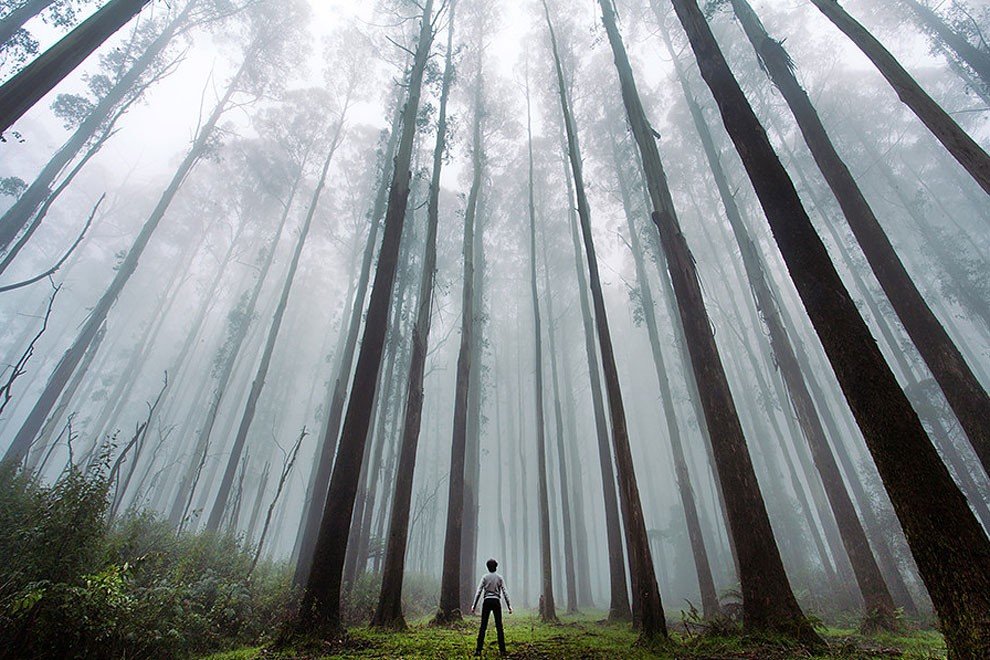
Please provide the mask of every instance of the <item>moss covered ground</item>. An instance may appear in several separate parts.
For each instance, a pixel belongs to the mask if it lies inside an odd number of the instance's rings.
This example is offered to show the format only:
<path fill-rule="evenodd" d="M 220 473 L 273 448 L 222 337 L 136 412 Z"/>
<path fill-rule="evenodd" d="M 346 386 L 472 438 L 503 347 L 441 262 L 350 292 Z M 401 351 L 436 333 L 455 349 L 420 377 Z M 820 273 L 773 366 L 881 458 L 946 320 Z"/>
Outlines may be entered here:
<path fill-rule="evenodd" d="M 645 645 L 638 642 L 636 633 L 627 625 L 603 623 L 601 612 L 562 617 L 559 625 L 542 624 L 534 614 L 517 614 L 506 617 L 507 657 L 520 660 L 553 659 L 621 659 L 635 660 L 653 658 L 781 660 L 791 658 L 847 659 L 902 658 L 915 660 L 945 658 L 945 648 L 941 635 L 931 630 L 906 630 L 899 635 L 863 636 L 850 629 L 825 628 L 820 631 L 830 646 L 828 650 L 812 654 L 783 639 L 674 631 L 669 642 L 657 645 Z M 413 621 L 406 632 L 384 632 L 364 627 L 350 628 L 346 642 L 335 647 L 309 647 L 304 651 L 285 651 L 277 653 L 261 648 L 246 649 L 210 656 L 208 660 L 279 660 L 291 658 L 372 658 L 387 659 L 410 658 L 470 658 L 473 654 L 478 618 L 470 617 L 457 626 L 440 628 L 429 626 L 427 620 Z M 490 627 L 484 657 L 498 658 L 494 629 Z"/>

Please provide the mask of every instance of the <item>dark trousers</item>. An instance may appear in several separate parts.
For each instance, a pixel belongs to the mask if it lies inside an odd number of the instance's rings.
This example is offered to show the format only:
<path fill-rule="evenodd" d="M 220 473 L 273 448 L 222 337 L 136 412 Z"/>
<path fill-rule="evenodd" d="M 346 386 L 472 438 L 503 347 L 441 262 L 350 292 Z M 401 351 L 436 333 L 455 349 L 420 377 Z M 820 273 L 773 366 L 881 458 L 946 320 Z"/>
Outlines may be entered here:
<path fill-rule="evenodd" d="M 477 653 L 480 654 L 483 648 L 488 623 L 489 615 L 493 613 L 496 628 L 500 653 L 505 654 L 506 650 L 504 638 L 504 633 L 502 621 L 502 612 L 500 599 L 492 598 L 484 598 L 483 604 L 480 629 L 477 641 Z"/>

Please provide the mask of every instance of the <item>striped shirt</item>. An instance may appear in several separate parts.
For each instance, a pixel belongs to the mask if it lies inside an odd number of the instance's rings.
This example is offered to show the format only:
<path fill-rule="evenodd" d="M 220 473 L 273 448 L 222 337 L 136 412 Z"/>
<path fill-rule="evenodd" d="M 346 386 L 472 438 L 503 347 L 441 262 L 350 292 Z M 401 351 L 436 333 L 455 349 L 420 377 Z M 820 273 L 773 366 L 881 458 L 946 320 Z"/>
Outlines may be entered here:
<path fill-rule="evenodd" d="M 504 598 L 507 607 L 511 607 L 503 577 L 493 571 L 484 575 L 481 580 L 478 591 L 474 600 L 473 608 L 476 608 L 480 598 L 484 595 L 484 599 L 497 599 Z"/>

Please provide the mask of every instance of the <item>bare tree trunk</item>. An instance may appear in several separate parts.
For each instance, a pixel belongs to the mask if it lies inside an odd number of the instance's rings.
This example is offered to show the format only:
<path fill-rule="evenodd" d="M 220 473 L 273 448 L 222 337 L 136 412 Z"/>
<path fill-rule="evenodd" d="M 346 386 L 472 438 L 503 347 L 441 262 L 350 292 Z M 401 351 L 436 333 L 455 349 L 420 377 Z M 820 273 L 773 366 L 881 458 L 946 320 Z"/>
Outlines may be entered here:
<path fill-rule="evenodd" d="M 620 498 L 623 511 L 633 593 L 633 616 L 642 636 L 648 639 L 658 637 L 666 638 L 667 630 L 641 503 L 629 441 L 624 407 L 606 311 L 595 249 L 591 232 L 590 211 L 584 186 L 582 165 L 575 125 L 572 118 L 554 32 L 545 2 L 544 7 L 551 36 L 562 115 L 567 137 L 568 153 L 574 180 L 577 205 L 588 268 L 590 285 L 612 426 L 612 441 L 616 458 Z"/>
<path fill-rule="evenodd" d="M 558 367 L 558 357 L 555 334 L 555 317 L 553 309 L 545 235 L 541 231 L 544 266 L 544 291 L 547 309 L 547 333 L 551 367 L 551 380 L 554 396 L 554 407 L 556 446 L 560 486 L 561 512 L 563 531 L 562 549 L 564 554 L 564 559 L 568 613 L 576 613 L 578 609 L 578 599 L 575 555 L 577 550 L 573 538 L 574 516 L 571 505 L 572 491 L 568 484 L 573 475 L 568 476 L 564 436 L 564 425 L 561 402 L 561 386 Z"/>
<path fill-rule="evenodd" d="M 453 74 L 453 37 L 456 0 L 451 0 L 444 69 L 440 98 L 436 141 L 433 154 L 433 167 L 428 199 L 427 228 L 416 318 L 412 336 L 412 348 L 407 384 L 407 398 L 404 413 L 400 454 L 392 499 L 392 505 L 379 601 L 371 624 L 379 627 L 405 629 L 401 606 L 402 582 L 404 573 L 413 481 L 422 421 L 425 369 L 432 318 L 432 305 L 436 271 L 440 181 L 447 134 L 447 105 Z"/>
<path fill-rule="evenodd" d="M 481 191 L 485 158 L 482 136 L 482 120 L 484 112 L 482 73 L 479 66 L 475 82 L 472 151 L 473 178 L 465 212 L 463 248 L 464 270 L 462 297 L 461 335 L 456 374 L 454 413 L 451 447 L 451 465 L 448 482 L 448 502 L 439 605 L 434 621 L 439 624 L 450 623 L 461 619 L 461 576 L 466 449 L 468 430 L 468 413 L 473 351 L 473 336 L 475 328 L 474 272 L 475 268 L 475 242 L 474 238 L 478 201 Z"/>
<path fill-rule="evenodd" d="M 771 39 L 746 0 L 732 0 L 735 12 L 769 75 L 786 100 L 818 165 L 841 207 L 880 284 L 909 335 L 938 382 L 986 469 L 990 474 L 990 398 L 912 281 L 855 180 L 831 142 L 810 100 L 795 76 L 790 58 L 779 42 Z M 990 177 L 990 159 L 986 170 Z"/>
<path fill-rule="evenodd" d="M 978 657 L 990 653 L 990 542 L 931 444 L 917 416 L 896 381 L 833 266 L 804 209 L 790 179 L 773 150 L 764 131 L 732 75 L 697 4 L 692 0 L 674 0 L 675 8 L 690 40 L 703 75 L 715 97 L 725 124 L 752 181 L 781 252 L 884 481 L 938 613 L 950 652 L 957 657 Z"/>
<path fill-rule="evenodd" d="M 396 109 L 382 163 L 380 183 L 370 215 L 369 232 L 362 259 L 361 269 L 356 291 L 354 295 L 343 348 L 339 354 L 334 384 L 325 425 L 320 436 L 318 453 L 310 479 L 310 498 L 304 503 L 296 568 L 292 582 L 298 586 L 305 585 L 312 563 L 312 556 L 323 515 L 323 493 L 328 490 L 344 408 L 347 398 L 347 384 L 351 381 L 352 368 L 364 310 L 364 301 L 366 297 L 382 215 L 385 211 L 389 192 L 388 177 L 399 138 L 402 118 L 402 106 L 400 102 Z"/>
<path fill-rule="evenodd" d="M 792 635 L 811 647 L 823 644 L 798 605 L 786 576 L 721 360 L 703 298 L 694 261 L 678 224 L 656 143 L 641 103 L 628 59 L 617 28 L 611 1 L 600 0 L 605 24 L 615 57 L 628 118 L 641 155 L 653 209 L 653 217 L 667 261 L 692 367 L 699 385 L 701 400 L 711 437 L 718 476 L 725 496 L 728 521 L 738 555 L 739 576 L 743 595 L 744 623 L 749 629 L 773 630 Z"/>
<path fill-rule="evenodd" d="M 92 53 L 143 9 L 151 0 L 109 0 L 108 2 L 59 41 L 16 74 L 0 87 L 0 134 L 6 131 L 26 112 L 45 96 Z"/>
<path fill-rule="evenodd" d="M 427 0 L 422 15 L 417 48 L 409 81 L 408 99 L 402 114 L 402 134 L 396 159 L 385 220 L 382 246 L 370 297 L 363 340 L 355 368 L 350 400 L 340 437 L 338 457 L 334 464 L 322 520 L 313 555 L 313 559 L 301 605 L 299 627 L 301 632 L 314 632 L 320 629 L 336 633 L 342 626 L 340 603 L 342 574 L 358 479 L 372 413 L 372 406 L 383 349 L 409 191 L 410 166 L 423 78 L 432 42 L 433 0 Z"/>
<path fill-rule="evenodd" d="M 636 270 L 636 280 L 650 343 L 668 437 L 670 442 L 677 486 L 684 514 L 701 596 L 702 610 L 704 618 L 712 618 L 718 614 L 720 607 L 701 527 L 697 506 L 674 408 L 674 400 L 661 347 L 652 292 L 644 264 L 638 229 L 634 226 L 631 214 L 625 213 Z M 622 164 L 613 134 L 612 139 L 613 162 L 624 208 L 629 209 L 631 205 Z"/>
<path fill-rule="evenodd" d="M 810 0 L 814 5 L 868 57 L 894 89 L 901 101 L 910 108 L 932 133 L 988 194 L 990 194 L 990 155 L 953 120 L 921 87 L 882 44 L 840 6 L 837 0 Z"/>
<path fill-rule="evenodd" d="M 532 136 L 529 100 L 528 75 L 527 76 L 527 119 L 529 183 L 528 187 L 530 279 L 532 302 L 534 342 L 534 389 L 536 420 L 538 495 L 537 507 L 539 518 L 541 570 L 540 619 L 545 622 L 557 622 L 553 589 L 550 525 L 545 427 L 542 336 L 536 261 L 536 216 L 534 196 Z"/>
<path fill-rule="evenodd" d="M 631 618 L 618 500 L 611 451 L 609 444 L 609 431 L 606 416 L 595 339 L 594 319 L 589 305 L 584 262 L 582 258 L 576 211 L 569 201 L 569 221 L 575 260 L 575 280 L 578 291 L 594 418 L 604 502 L 610 592 L 609 621 L 625 621 Z M 568 200 L 574 200 L 572 174 L 565 158 L 563 164 Z"/>

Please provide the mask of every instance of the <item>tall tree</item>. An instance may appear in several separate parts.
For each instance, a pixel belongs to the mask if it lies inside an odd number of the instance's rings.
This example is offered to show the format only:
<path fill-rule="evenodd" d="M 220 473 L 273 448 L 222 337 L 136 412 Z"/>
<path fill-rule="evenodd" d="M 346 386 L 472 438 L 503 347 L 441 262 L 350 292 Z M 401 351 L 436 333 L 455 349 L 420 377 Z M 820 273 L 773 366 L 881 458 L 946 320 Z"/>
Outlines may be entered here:
<path fill-rule="evenodd" d="M 424 73 L 430 53 L 434 32 L 433 0 L 426 0 L 422 13 L 415 54 L 409 78 L 408 98 L 402 114 L 402 132 L 394 166 L 379 258 L 368 306 L 364 335 L 355 370 L 347 412 L 341 432 L 337 459 L 334 464 L 320 528 L 313 554 L 313 560 L 300 608 L 299 625 L 302 632 L 319 630 L 338 631 L 342 626 L 340 599 L 343 569 L 358 480 L 372 414 L 372 406 L 385 337 L 411 178 L 410 167 Z"/>
<path fill-rule="evenodd" d="M 468 413 L 473 351 L 473 337 L 475 330 L 475 242 L 476 219 L 483 181 L 485 158 L 482 130 L 484 111 L 482 55 L 479 47 L 473 92 L 472 151 L 472 180 L 465 211 L 463 247 L 464 272 L 462 292 L 461 335 L 456 372 L 454 411 L 451 446 L 451 465 L 448 480 L 448 499 L 439 605 L 434 621 L 442 624 L 460 620 L 462 615 L 460 608 L 461 591 L 463 527 L 466 451 L 468 431 Z"/>
<path fill-rule="evenodd" d="M 590 210 L 583 181 L 583 169 L 575 123 L 572 116 L 564 76 L 548 6 L 544 1 L 544 10 L 551 39 L 562 118 L 567 138 L 568 156 L 570 162 L 585 253 L 588 262 L 589 280 L 611 418 L 613 449 L 615 453 L 632 583 L 634 620 L 644 638 L 667 637 L 667 630 L 641 503 L 629 441 L 626 418 L 604 300 L 591 228 Z"/>
<path fill-rule="evenodd" d="M 539 518 L 541 570 L 540 617 L 543 622 L 557 621 L 553 590 L 549 503 L 547 471 L 547 458 L 545 422 L 542 334 L 537 277 L 536 248 L 536 213 L 534 195 L 532 132 L 528 81 L 527 77 L 527 90 L 528 182 L 530 285 L 532 303 L 534 342 L 534 384 L 538 490 L 537 495 L 537 507 Z"/>
<path fill-rule="evenodd" d="M 38 102 L 91 54 L 142 10 L 152 0 L 110 0 L 102 7 L 53 46 L 0 86 L 0 134 L 6 131 L 26 112 Z"/>
<path fill-rule="evenodd" d="M 717 102 L 724 124 L 744 163 L 791 276 L 862 432 L 895 508 L 936 609 L 951 654 L 956 657 L 978 657 L 990 654 L 990 542 L 943 464 L 840 279 L 797 194 L 757 118 L 731 72 L 697 3 L 692 0 L 674 0 L 674 7 L 690 41 L 703 76 Z"/>
<path fill-rule="evenodd" d="M 900 0 L 912 12 L 920 25 L 940 43 L 949 49 L 978 76 L 984 87 L 990 88 L 990 54 L 974 45 L 962 34 L 953 29 L 947 22 L 930 7 L 916 0 Z"/>
<path fill-rule="evenodd" d="M 379 600 L 372 622 L 376 626 L 401 629 L 405 627 L 401 606 L 402 585 L 408 536 L 413 480 L 422 421 L 425 369 L 432 319 L 434 287 L 436 275 L 440 180 L 446 150 L 447 130 L 447 105 L 454 72 L 453 55 L 453 41 L 456 0 L 450 0 L 445 60 L 441 86 L 427 215 L 427 227 L 416 319 L 412 336 L 412 349 L 407 384 L 407 397 L 402 428 L 402 439 L 394 488 Z"/>
<path fill-rule="evenodd" d="M 297 587 L 305 584 L 312 562 L 312 556 L 323 515 L 323 495 L 329 485 L 337 442 L 347 397 L 347 385 L 350 380 L 362 322 L 365 298 L 370 281 L 382 218 L 389 198 L 390 166 L 394 158 L 401 130 L 403 104 L 397 101 L 389 135 L 381 160 L 380 176 L 374 201 L 369 214 L 370 223 L 357 284 L 350 301 L 351 310 L 343 345 L 338 356 L 327 415 L 323 425 L 317 457 L 313 466 L 307 498 L 304 502 L 302 520 L 297 540 L 298 554 L 293 582 Z"/>
<path fill-rule="evenodd" d="M 798 605 L 787 578 L 762 496 L 706 309 L 694 260 L 679 226 L 654 134 L 643 109 L 629 60 L 616 25 L 612 0 L 600 0 L 603 18 L 617 68 L 627 117 L 641 157 L 655 222 L 666 259 L 691 362 L 711 437 L 718 478 L 725 496 L 728 521 L 737 552 L 739 576 L 743 598 L 744 624 L 749 628 L 781 631 L 813 646 L 822 644 Z"/>
<path fill-rule="evenodd" d="M 841 7 L 837 0 L 810 0 L 814 5 L 868 57 L 894 89 L 901 101 L 910 108 L 932 133 L 985 191 L 990 195 L 990 155 L 952 119 L 950 115 L 930 97 L 887 49 L 867 30 Z"/>
<path fill-rule="evenodd" d="M 791 60 L 781 43 L 771 38 L 746 0 L 731 0 L 735 12 L 766 71 L 789 105 L 814 158 L 834 194 L 877 278 L 902 324 L 937 381 L 986 469 L 990 474 L 990 398 L 910 277 L 853 176 L 835 149 L 810 99 L 797 80 Z"/>

